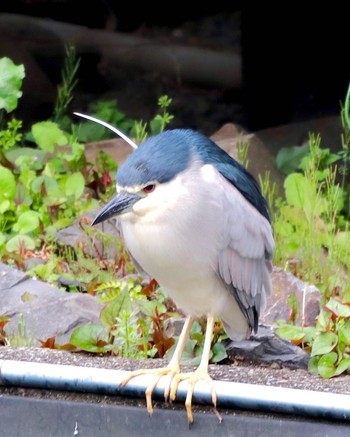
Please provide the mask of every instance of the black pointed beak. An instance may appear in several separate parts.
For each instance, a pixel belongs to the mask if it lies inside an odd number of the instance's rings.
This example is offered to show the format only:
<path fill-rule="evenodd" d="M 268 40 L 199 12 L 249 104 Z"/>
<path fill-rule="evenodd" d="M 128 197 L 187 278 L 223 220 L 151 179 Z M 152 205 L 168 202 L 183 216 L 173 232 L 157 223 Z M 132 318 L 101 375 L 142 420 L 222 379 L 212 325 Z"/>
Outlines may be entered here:
<path fill-rule="evenodd" d="M 92 223 L 93 226 L 104 221 L 112 217 L 117 216 L 130 211 L 135 203 L 142 198 L 139 194 L 130 193 L 123 191 L 116 195 L 107 205 L 106 204 L 100 212 L 95 218 Z"/>

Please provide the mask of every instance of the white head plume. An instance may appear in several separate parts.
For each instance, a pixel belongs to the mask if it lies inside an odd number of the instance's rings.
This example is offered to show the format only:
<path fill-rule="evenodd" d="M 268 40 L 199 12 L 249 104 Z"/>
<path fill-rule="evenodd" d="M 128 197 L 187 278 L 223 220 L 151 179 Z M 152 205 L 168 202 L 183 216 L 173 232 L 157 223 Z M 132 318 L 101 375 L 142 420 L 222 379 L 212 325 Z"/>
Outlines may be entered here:
<path fill-rule="evenodd" d="M 78 116 L 89 120 L 97 123 L 106 127 L 118 135 L 123 139 L 131 146 L 136 150 L 138 146 L 128 137 L 122 132 L 116 128 L 105 122 L 94 117 L 77 112 L 73 113 Z"/>

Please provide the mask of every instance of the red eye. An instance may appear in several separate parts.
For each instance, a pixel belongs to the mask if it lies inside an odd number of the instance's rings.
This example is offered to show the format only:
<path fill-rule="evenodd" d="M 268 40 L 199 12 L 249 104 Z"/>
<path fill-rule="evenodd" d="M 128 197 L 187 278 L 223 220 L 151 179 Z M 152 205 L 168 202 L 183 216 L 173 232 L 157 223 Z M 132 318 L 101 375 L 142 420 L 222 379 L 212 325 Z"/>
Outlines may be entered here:
<path fill-rule="evenodd" d="M 143 188 L 143 191 L 148 194 L 149 193 L 153 192 L 155 189 L 156 185 L 154 184 L 150 184 Z"/>

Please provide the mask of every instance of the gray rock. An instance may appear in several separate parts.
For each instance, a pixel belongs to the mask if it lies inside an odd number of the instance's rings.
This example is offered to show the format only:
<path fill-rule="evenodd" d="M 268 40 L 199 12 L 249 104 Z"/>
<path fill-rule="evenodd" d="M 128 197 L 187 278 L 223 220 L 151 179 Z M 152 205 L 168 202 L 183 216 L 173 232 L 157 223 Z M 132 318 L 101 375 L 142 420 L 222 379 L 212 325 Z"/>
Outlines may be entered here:
<path fill-rule="evenodd" d="M 226 347 L 228 357 L 232 360 L 247 361 L 256 364 L 262 363 L 269 364 L 279 364 L 285 367 L 294 368 L 306 369 L 310 358 L 309 354 L 305 352 L 300 348 L 294 345 L 290 342 L 279 337 L 274 333 L 271 327 L 260 325 L 257 333 L 248 340 L 240 341 L 231 341 Z"/>
<path fill-rule="evenodd" d="M 55 337 L 57 343 L 68 343 L 72 331 L 77 327 L 92 322 L 98 323 L 100 312 L 103 306 L 92 296 L 80 293 L 68 293 L 44 282 L 30 277 L 23 272 L 0 263 L 0 270 L 1 274 L 0 281 L 0 316 L 7 316 L 11 319 L 5 328 L 7 337 L 11 339 L 19 333 L 24 336 L 27 343 L 33 346 L 40 346 L 40 340 L 44 341 L 48 338 Z"/>
<path fill-rule="evenodd" d="M 118 241 L 120 240 L 118 231 L 115 225 L 115 219 L 108 220 L 95 226 L 92 231 L 92 235 L 98 231 L 96 230 L 101 230 L 108 238 L 102 240 L 102 238 L 90 238 L 81 226 L 81 218 L 78 218 L 72 225 L 58 231 L 56 236 L 58 245 L 76 248 L 81 245 L 84 247 L 84 251 L 92 257 L 100 256 L 105 259 L 114 259 L 118 254 Z M 97 215 L 98 210 L 93 210 L 84 214 L 84 219 L 90 219 L 92 223 L 92 219 Z"/>

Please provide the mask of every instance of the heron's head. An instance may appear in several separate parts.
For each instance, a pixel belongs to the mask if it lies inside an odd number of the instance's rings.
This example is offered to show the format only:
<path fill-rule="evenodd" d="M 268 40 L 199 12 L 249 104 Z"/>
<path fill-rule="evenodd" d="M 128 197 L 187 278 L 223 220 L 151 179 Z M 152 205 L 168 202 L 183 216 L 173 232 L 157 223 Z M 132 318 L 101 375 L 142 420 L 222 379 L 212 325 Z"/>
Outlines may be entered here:
<path fill-rule="evenodd" d="M 191 176 L 196 168 L 200 167 L 202 163 L 196 156 L 195 149 L 196 142 L 205 137 L 191 130 L 179 129 L 173 129 L 149 138 L 137 148 L 119 168 L 116 175 L 117 185 L 117 194 L 100 212 L 94 220 L 93 225 L 115 216 L 119 216 L 120 220 L 141 216 L 161 210 L 170 204 L 175 205 L 178 196 L 191 196 L 186 181 L 193 180 Z"/>

